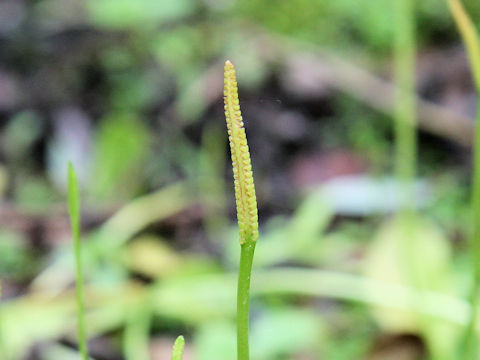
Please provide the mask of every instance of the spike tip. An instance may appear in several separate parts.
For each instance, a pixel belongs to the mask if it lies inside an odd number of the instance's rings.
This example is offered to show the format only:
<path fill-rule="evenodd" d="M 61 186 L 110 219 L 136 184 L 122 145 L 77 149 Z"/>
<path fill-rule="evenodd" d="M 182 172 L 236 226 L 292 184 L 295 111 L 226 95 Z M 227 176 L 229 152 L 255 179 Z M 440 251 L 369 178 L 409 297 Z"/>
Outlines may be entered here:
<path fill-rule="evenodd" d="M 238 89 L 235 69 L 233 63 L 227 60 L 225 63 L 224 74 L 224 92 L 225 114 L 228 132 L 233 170 L 237 213 L 240 237 L 240 243 L 255 242 L 258 237 L 258 217 L 257 204 L 250 155 L 243 121 L 240 109 L 238 95 Z"/>

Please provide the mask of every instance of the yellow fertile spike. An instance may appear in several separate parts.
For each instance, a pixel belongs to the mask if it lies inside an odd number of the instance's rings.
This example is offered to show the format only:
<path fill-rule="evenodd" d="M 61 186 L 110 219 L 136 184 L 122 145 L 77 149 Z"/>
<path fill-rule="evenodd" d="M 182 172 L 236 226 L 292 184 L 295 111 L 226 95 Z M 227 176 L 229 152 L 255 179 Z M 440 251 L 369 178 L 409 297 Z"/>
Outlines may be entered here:
<path fill-rule="evenodd" d="M 230 145 L 234 179 L 237 214 L 240 236 L 240 245 L 249 242 L 255 242 L 258 237 L 258 216 L 257 205 L 250 155 L 244 125 L 240 110 L 237 84 L 235 68 L 230 61 L 226 61 L 224 71 L 224 93 L 225 113 Z"/>

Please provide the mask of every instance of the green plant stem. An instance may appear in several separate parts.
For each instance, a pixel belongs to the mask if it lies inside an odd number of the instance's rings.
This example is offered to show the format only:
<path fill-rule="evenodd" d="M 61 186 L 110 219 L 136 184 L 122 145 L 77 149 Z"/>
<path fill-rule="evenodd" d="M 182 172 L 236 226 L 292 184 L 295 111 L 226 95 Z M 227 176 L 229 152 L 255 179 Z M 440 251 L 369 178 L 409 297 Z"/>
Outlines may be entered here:
<path fill-rule="evenodd" d="M 403 199 L 402 208 L 403 212 L 409 213 L 409 209 L 413 208 L 412 199 L 412 183 L 416 173 L 416 159 L 417 155 L 416 136 L 416 123 L 415 70 L 415 55 L 416 51 L 415 40 L 415 27 L 414 4 L 414 0 L 396 0 L 395 14 L 396 18 L 396 23 L 394 57 L 394 67 L 396 88 L 395 103 L 395 172 L 397 180 L 401 187 L 403 193 L 401 197 Z"/>
<path fill-rule="evenodd" d="M 7 354 L 5 347 L 4 340 L 4 332 L 3 323 L 2 312 L 0 312 L 0 355 L 1 355 L 3 359 L 8 359 Z M 1 305 L 2 293 L 2 284 L 0 280 L 0 303 Z"/>
<path fill-rule="evenodd" d="M 83 272 L 81 262 L 81 247 L 77 239 L 75 247 L 76 277 L 76 285 L 77 313 L 77 326 L 79 346 L 80 352 L 83 360 L 88 360 L 88 355 L 86 335 L 85 314 L 84 298 L 83 281 Z"/>
<path fill-rule="evenodd" d="M 240 264 L 238 278 L 237 303 L 237 360 L 249 360 L 249 305 L 251 272 L 256 242 L 246 241 L 241 247 Z"/>
<path fill-rule="evenodd" d="M 418 270 L 420 265 L 415 263 L 415 254 L 414 233 L 415 229 L 414 192 L 414 181 L 416 174 L 417 145 L 416 134 L 416 107 L 415 84 L 416 39 L 415 18 L 415 0 L 395 0 L 395 26 L 394 59 L 395 82 L 396 86 L 394 115 L 395 119 L 395 175 L 399 190 L 400 206 L 399 216 L 402 226 L 403 238 L 401 252 L 402 265 L 407 275 L 410 284 L 420 289 L 423 285 L 418 276 Z M 412 301 L 421 301 L 421 299 L 416 299 Z"/>
<path fill-rule="evenodd" d="M 89 356 L 88 355 L 86 331 L 85 318 L 84 295 L 83 284 L 84 286 L 82 259 L 82 248 L 80 240 L 80 200 L 78 186 L 77 177 L 72 164 L 70 162 L 68 169 L 68 204 L 71 223 L 71 227 L 74 247 L 76 286 L 77 318 L 77 336 L 82 360 L 88 360 Z"/>
<path fill-rule="evenodd" d="M 475 138 L 473 154 L 473 185 L 472 193 L 473 227 L 470 242 L 472 250 L 473 272 L 473 283 L 470 296 L 471 309 L 471 314 L 467 328 L 463 346 L 466 352 L 465 359 L 477 359 L 478 348 L 477 344 L 476 321 L 478 314 L 479 298 L 478 294 L 480 290 L 480 113 L 477 109 L 475 132 Z M 477 95 L 477 104 L 480 104 L 480 96 Z"/>
<path fill-rule="evenodd" d="M 473 222 L 469 240 L 472 251 L 472 262 L 473 282 L 470 295 L 471 313 L 465 334 L 460 345 L 460 350 L 462 357 L 466 360 L 478 359 L 478 352 L 476 326 L 476 322 L 478 315 L 478 307 L 479 303 L 478 294 L 480 290 L 480 112 L 477 108 L 475 131 L 474 139 L 472 189 L 471 196 L 472 218 Z M 477 107 L 480 106 L 480 41 L 478 33 L 474 23 L 469 16 L 460 0 L 447 0 L 451 12 L 455 20 L 467 50 L 477 95 Z"/>

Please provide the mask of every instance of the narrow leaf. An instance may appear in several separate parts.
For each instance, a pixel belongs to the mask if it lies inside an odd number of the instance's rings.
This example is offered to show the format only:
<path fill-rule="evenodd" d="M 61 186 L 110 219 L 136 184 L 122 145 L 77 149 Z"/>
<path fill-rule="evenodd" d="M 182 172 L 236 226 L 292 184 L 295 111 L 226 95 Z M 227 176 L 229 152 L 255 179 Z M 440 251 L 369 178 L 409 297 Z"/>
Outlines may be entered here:
<path fill-rule="evenodd" d="M 79 348 L 82 360 L 88 360 L 88 354 L 86 332 L 84 303 L 83 278 L 82 259 L 80 237 L 80 202 L 77 178 L 73 165 L 69 162 L 68 169 L 68 207 L 70 218 L 71 227 L 74 249 L 75 262 L 76 282 L 77 314 L 77 333 Z"/>

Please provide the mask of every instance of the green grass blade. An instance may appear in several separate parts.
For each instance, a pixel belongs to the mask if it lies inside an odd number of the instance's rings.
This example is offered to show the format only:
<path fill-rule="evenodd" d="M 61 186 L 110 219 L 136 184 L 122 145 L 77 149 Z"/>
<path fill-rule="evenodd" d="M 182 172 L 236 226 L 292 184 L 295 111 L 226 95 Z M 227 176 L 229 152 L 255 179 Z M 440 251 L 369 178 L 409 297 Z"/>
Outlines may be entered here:
<path fill-rule="evenodd" d="M 460 345 L 460 350 L 464 359 L 478 359 L 478 337 L 476 333 L 476 319 L 478 315 L 479 298 L 478 294 L 480 290 L 480 112 L 477 108 L 473 156 L 473 173 L 471 199 L 473 226 L 471 233 L 470 243 L 472 249 L 473 265 L 473 283 L 470 296 L 470 300 L 472 307 L 472 311 L 467 329 Z M 477 107 L 480 103 L 480 39 L 476 28 L 460 0 L 448 0 L 448 4 L 466 47 L 471 67 L 477 94 Z"/>
<path fill-rule="evenodd" d="M 448 0 L 448 4 L 464 42 L 468 52 L 468 55 L 477 92 L 480 93 L 480 44 L 478 32 L 473 22 L 466 11 L 460 0 Z"/>
<path fill-rule="evenodd" d="M 3 325 L 2 317 L 1 308 L 0 311 L 0 355 L 4 356 L 1 358 L 3 358 L 7 359 L 7 355 L 3 340 L 4 339 L 3 336 L 4 335 L 3 330 L 4 332 Z M 0 302 L 1 304 L 2 294 L 2 285 L 0 280 Z"/>
<path fill-rule="evenodd" d="M 178 336 L 175 342 L 173 347 L 171 360 L 182 360 L 183 358 L 185 343 L 184 337 L 182 336 Z"/>
<path fill-rule="evenodd" d="M 149 301 L 143 301 L 133 308 L 127 318 L 127 321 L 125 325 L 123 345 L 124 349 L 124 355 L 126 360 L 149 360 L 149 340 L 152 311 L 152 307 Z"/>
<path fill-rule="evenodd" d="M 84 284 L 82 264 L 82 258 L 80 238 L 80 201 L 77 177 L 73 165 L 69 162 L 68 169 L 68 205 L 74 249 L 75 262 L 76 282 L 77 315 L 77 333 L 79 348 L 82 360 L 89 360 L 87 344 L 85 318 L 84 295 L 83 284 Z"/>

